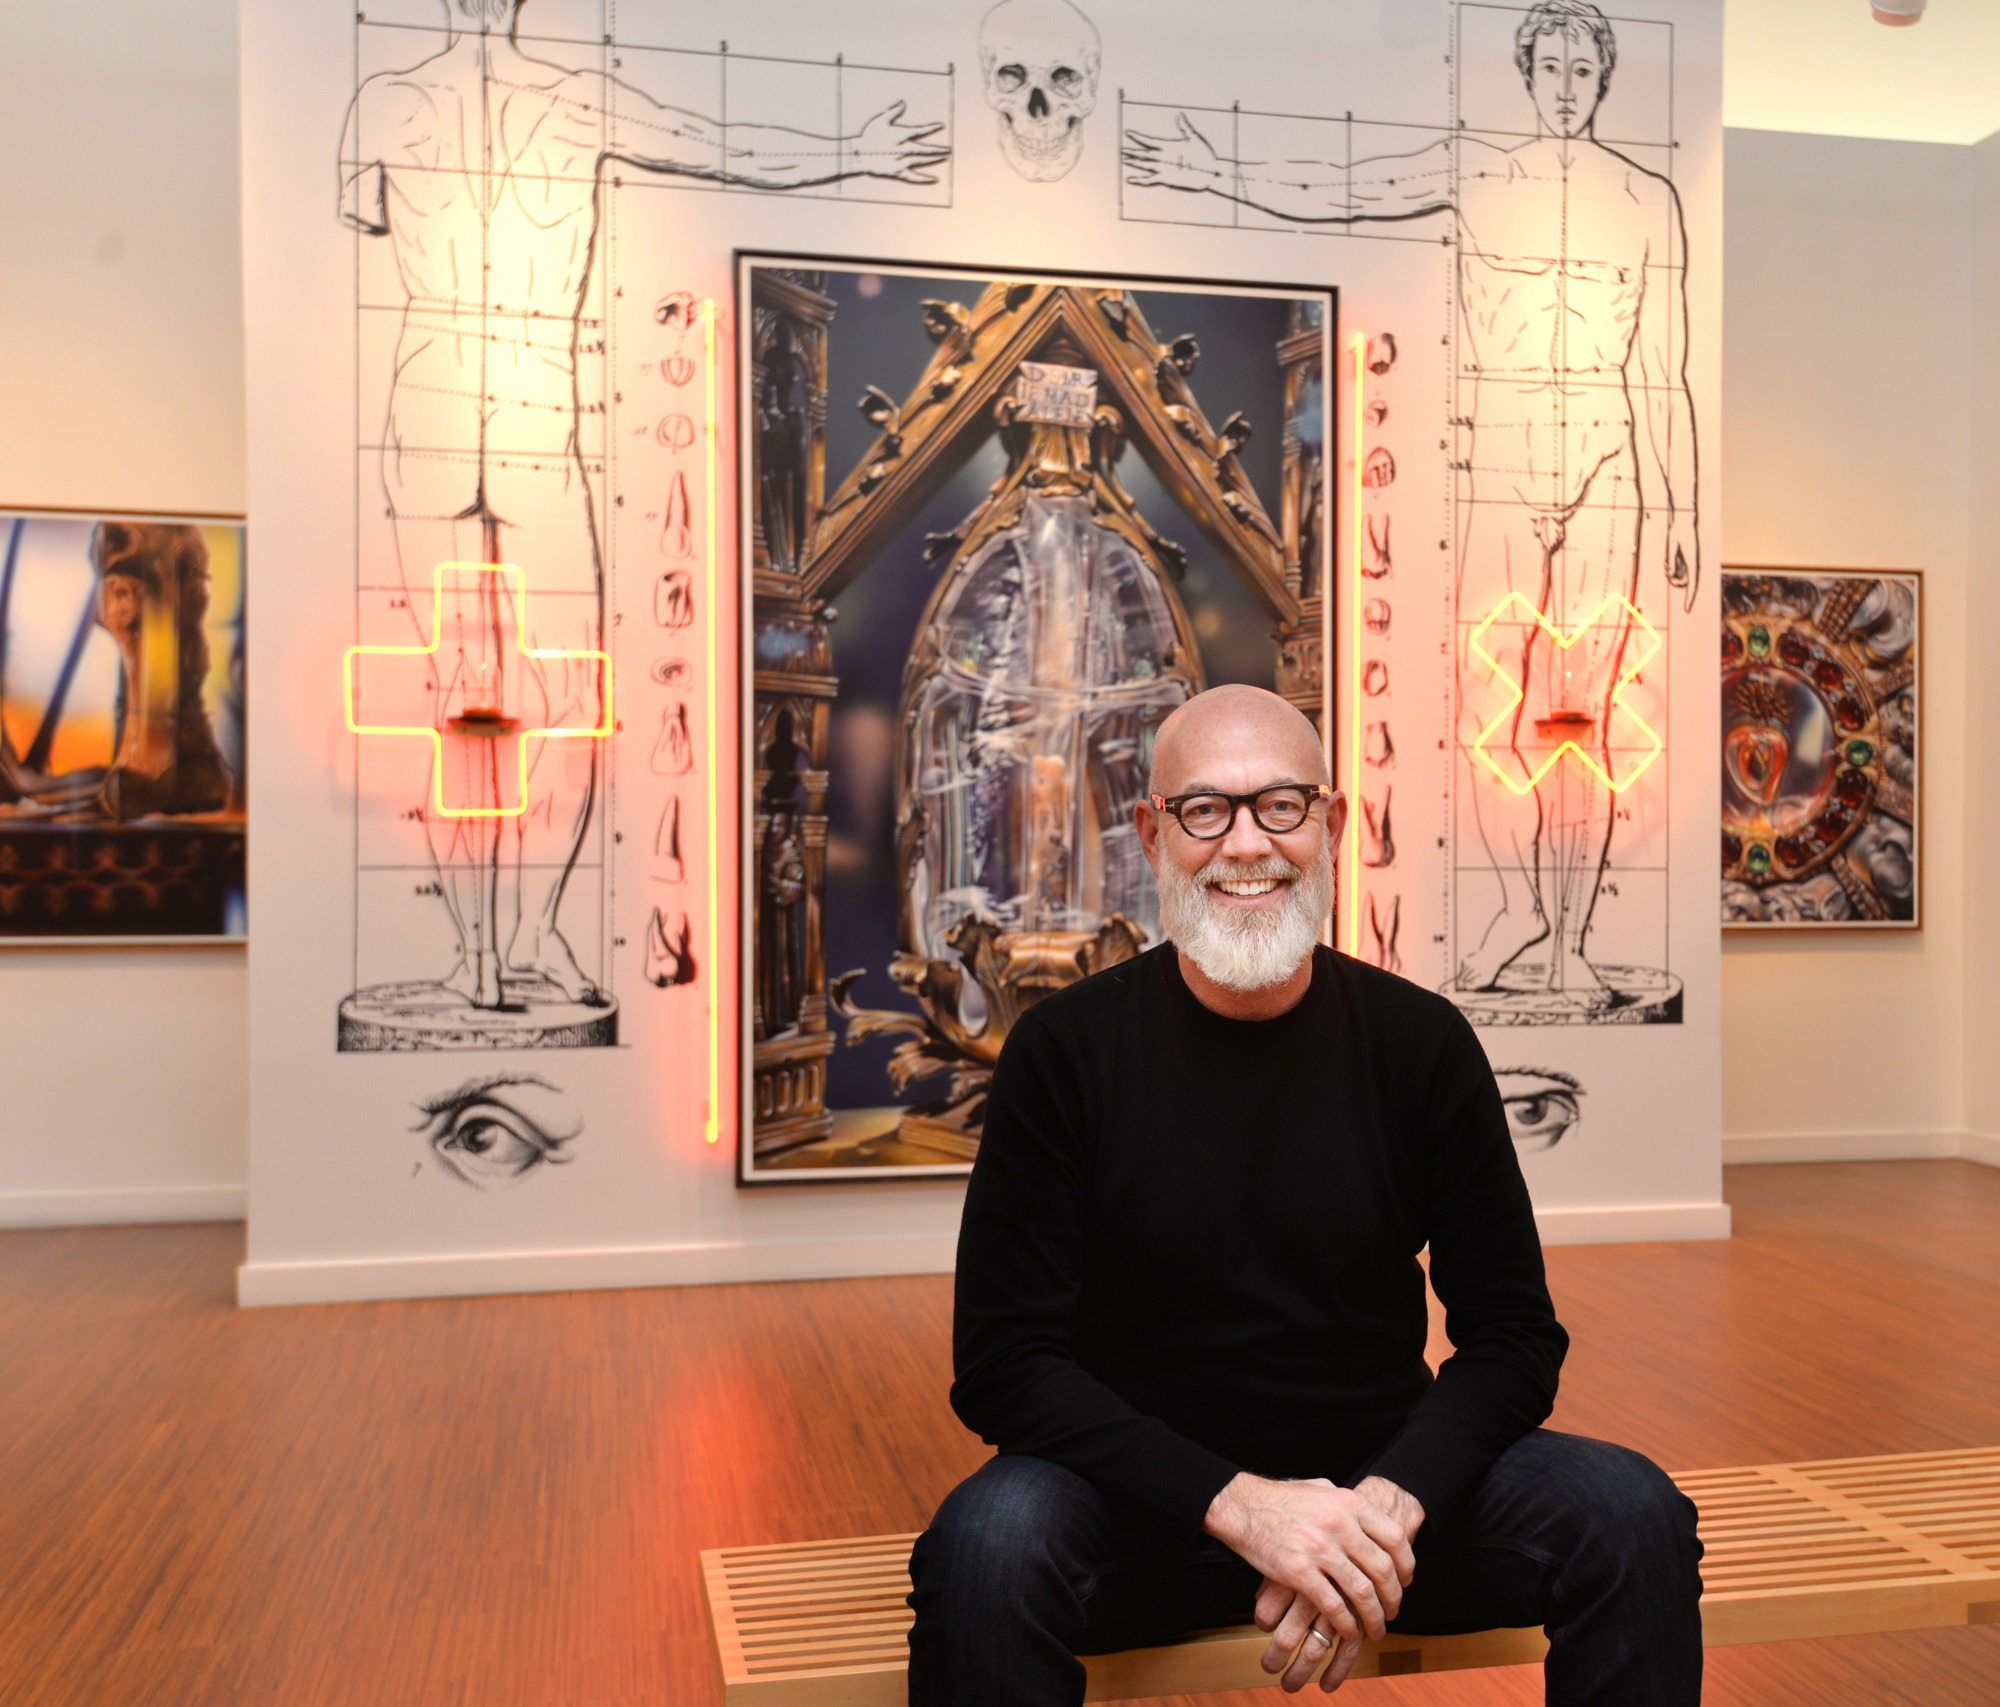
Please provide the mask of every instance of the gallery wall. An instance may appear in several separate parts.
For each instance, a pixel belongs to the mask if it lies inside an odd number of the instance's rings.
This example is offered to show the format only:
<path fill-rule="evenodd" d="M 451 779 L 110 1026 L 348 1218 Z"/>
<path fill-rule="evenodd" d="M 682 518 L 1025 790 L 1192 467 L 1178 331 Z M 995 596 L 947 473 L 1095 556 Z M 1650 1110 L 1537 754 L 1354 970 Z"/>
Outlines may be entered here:
<path fill-rule="evenodd" d="M 1732 563 L 1911 564 L 1930 574 L 1929 929 L 1910 939 L 1725 941 L 1724 1129 L 1737 1156 L 1848 1147 L 1864 1155 L 1950 1149 L 1960 1128 L 2000 1133 L 2000 1059 L 1979 1044 L 2000 1004 L 2000 926 L 1987 885 L 1965 883 L 1966 848 L 1989 846 L 2000 825 L 2000 793 L 1965 753 L 1965 624 L 2000 622 L 2000 518 L 1975 491 L 1970 469 L 1994 464 L 1994 417 L 1970 404 L 2000 383 L 1983 302 L 1994 274 L 1996 152 L 1734 131 L 1728 138 L 1727 389 L 1722 440 L 1731 478 L 1723 556 Z M 169 11 L 105 0 L 9 9 L 0 121 L 10 157 L 36 163 L 0 184 L 0 230 L 9 236 L 0 311 L 38 334 L 0 341 L 1 503 L 232 511 L 244 506 L 237 212 L 236 7 L 227 0 L 192 0 Z M 247 999 L 242 949 L 0 953 L 0 1061 L 10 1091 L 0 1121 L 0 1222 L 154 1218 L 239 1213 L 245 1176 Z M 1848 1070 L 1843 1040 L 1859 1025 L 1886 1041 L 1860 1075 Z M 1983 368 L 1960 355 L 1969 334 Z"/>
<path fill-rule="evenodd" d="M 1966 971 L 1991 955 L 1967 910 L 1968 649 L 1973 585 L 2000 576 L 2000 558 L 1973 552 L 1972 511 L 1989 482 L 1975 453 L 1974 424 L 1993 418 L 1992 391 L 1978 383 L 1968 350 L 1991 293 L 1975 266 L 1974 148 L 1734 130 L 1729 133 L 1726 214 L 1724 458 L 1731 483 L 1724 547 L 1729 564 L 1922 569 L 1926 580 L 1925 929 L 1852 936 L 1725 933 L 1724 1126 L 1733 1160 L 1957 1152 L 1962 1067 L 1982 1071 L 1978 1016 L 1994 1011 L 1972 1000 Z"/>
<path fill-rule="evenodd" d="M 577 0 L 480 7 L 386 0 L 361 15 L 255 0 L 242 13 L 249 511 L 282 563 L 250 603 L 251 742 L 290 761 L 263 764 L 252 826 L 251 1200 L 244 1301 L 890 1270 L 944 1260 L 993 1048 L 1016 1008 L 1076 969 L 1147 946 L 1145 881 L 1125 900 L 1114 839 L 1158 717 L 1219 666 L 1186 550 L 1161 535 L 1198 529 L 1277 629 L 1274 684 L 1310 712 L 1330 686 L 1360 832 L 1342 876 L 1347 946 L 1450 997 L 1516 1088 L 1528 1180 L 1547 1238 L 1720 1237 L 1719 945 L 1710 922 L 1717 709 L 1711 662 L 1727 481 L 1700 438 L 1720 418 L 1720 15 L 1697 0 L 1583 25 L 1481 0 L 1383 15 L 1254 8 L 1220 41 L 1199 5 L 1013 0 L 935 10 L 761 8 L 723 11 Z M 934 585 L 934 614 L 878 660 L 901 685 L 894 819 L 856 845 L 897 862 L 898 934 L 851 982 L 817 947 L 838 806 L 873 775 L 828 735 L 878 562 L 894 585 Z M 906 276 L 912 366 L 872 339 L 859 460 L 818 423 L 854 408 L 852 310 Z M 831 1101 L 826 1056 L 891 1027 L 910 1037 L 859 1104 Z M 1009 458 L 1000 484 L 896 552 L 923 505 L 989 443 Z M 1250 323 L 1287 380 L 1247 422 L 1225 399 Z M 1101 561 L 1084 641 L 1037 617 Z M 1250 438 L 1283 445 L 1287 472 L 1263 493 L 1239 452 Z M 1161 483 L 1155 499 L 1108 470 L 1130 443 Z M 722 371 L 704 368 L 703 298 L 720 306 Z"/>
<path fill-rule="evenodd" d="M 1991 1045 L 2000 1021 L 2000 890 L 1990 879 L 1994 848 L 2000 847 L 2000 772 L 1989 758 L 1973 688 L 1968 697 L 1964 791 L 1965 902 L 1964 1051 L 1961 1152 L 2000 1166 L 2000 1052 Z M 1963 204 L 1971 230 L 1970 380 L 1977 398 L 2000 396 L 2000 316 L 1995 313 L 1995 280 L 2000 277 L 2000 134 L 1967 150 L 1969 182 Z M 1976 408 L 1967 447 L 1973 475 L 1970 550 L 1974 566 L 1967 604 L 1967 674 L 1976 684 L 1988 678 L 1981 638 L 2000 626 L 2000 488 L 1991 471 L 2000 466 L 2000 409 Z"/>
<path fill-rule="evenodd" d="M 6 6 L 0 68 L 0 138 L 15 167 L 0 182 L 0 398 L 0 505 L 240 513 L 245 504 L 235 3 L 222 0 L 147 6 L 117 0 Z M 243 1213 L 246 1160 L 247 976 L 242 946 L 0 950 L 0 1224 L 229 1217 Z"/>

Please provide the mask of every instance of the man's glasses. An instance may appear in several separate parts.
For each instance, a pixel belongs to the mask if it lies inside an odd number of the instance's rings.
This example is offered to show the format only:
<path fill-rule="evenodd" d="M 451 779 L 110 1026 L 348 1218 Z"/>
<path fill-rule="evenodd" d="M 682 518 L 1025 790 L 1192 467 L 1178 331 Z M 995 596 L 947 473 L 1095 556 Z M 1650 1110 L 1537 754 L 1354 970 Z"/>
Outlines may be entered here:
<path fill-rule="evenodd" d="M 1186 834 L 1196 839 L 1209 840 L 1225 837 L 1233 827 L 1238 809 L 1247 805 L 1256 824 L 1268 834 L 1281 835 L 1296 831 L 1308 820 L 1314 800 L 1331 798 L 1334 791 L 1326 785 L 1280 784 L 1245 794 L 1200 792 L 1164 797 L 1156 793 L 1149 796 L 1154 809 L 1172 814 Z"/>

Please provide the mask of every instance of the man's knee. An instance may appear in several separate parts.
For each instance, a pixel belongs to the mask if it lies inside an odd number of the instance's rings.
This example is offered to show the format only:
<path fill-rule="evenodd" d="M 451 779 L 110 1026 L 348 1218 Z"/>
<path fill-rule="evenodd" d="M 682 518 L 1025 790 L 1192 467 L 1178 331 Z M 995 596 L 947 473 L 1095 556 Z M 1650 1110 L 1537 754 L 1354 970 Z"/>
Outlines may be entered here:
<path fill-rule="evenodd" d="M 1573 1444 L 1571 1477 L 1587 1547 L 1660 1574 L 1664 1583 L 1681 1578 L 1697 1587 L 1701 1545 L 1696 1535 L 1697 1511 L 1693 1503 L 1656 1464 L 1638 1452 L 1605 1442 L 1577 1439 Z"/>
<path fill-rule="evenodd" d="M 1057 1464 L 1033 1457 L 1001 1454 L 947 1495 L 913 1552 L 911 1570 L 915 1593 L 1011 1597 L 1036 1576 L 1051 1572 L 1061 1577 L 1071 1550 L 1065 1543 L 1081 1509 L 1095 1496 L 1089 1482 Z"/>

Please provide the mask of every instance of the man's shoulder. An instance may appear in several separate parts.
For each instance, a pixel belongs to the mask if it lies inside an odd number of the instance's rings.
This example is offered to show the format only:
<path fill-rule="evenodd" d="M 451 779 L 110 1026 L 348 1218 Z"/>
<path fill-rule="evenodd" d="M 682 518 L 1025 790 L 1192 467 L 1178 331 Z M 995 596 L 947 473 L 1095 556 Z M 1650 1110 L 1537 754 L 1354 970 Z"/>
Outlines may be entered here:
<path fill-rule="evenodd" d="M 1378 1025 L 1406 1040 L 1422 1036 L 1446 1037 L 1463 1029 L 1467 1022 L 1448 996 L 1364 961 L 1322 946 L 1314 952 L 1330 965 L 1340 999 L 1368 1024 Z"/>
<path fill-rule="evenodd" d="M 1173 949 L 1164 941 L 1130 959 L 1110 965 L 1042 998 L 1023 1014 L 1010 1034 L 1010 1039 L 1023 1033 L 1071 1046 L 1090 1043 L 1118 1023 L 1135 1002 L 1151 1000 L 1158 987 L 1158 956 Z"/>

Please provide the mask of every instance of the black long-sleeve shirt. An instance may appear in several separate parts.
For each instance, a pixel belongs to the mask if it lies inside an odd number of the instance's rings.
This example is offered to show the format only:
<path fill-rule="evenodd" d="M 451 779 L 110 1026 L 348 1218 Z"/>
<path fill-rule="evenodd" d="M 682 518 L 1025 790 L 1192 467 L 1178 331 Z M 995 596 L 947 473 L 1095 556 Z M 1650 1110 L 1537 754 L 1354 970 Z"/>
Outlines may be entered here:
<path fill-rule="evenodd" d="M 952 1406 L 992 1446 L 1056 1460 L 1194 1537 L 1214 1496 L 1237 1472 L 1350 1481 L 1364 1466 L 1412 1492 L 1438 1528 L 1508 1446 L 1547 1418 L 1568 1340 L 1553 1313 L 1530 1203 L 1492 1073 L 1471 1028 L 1445 998 L 1321 947 L 1304 1000 L 1271 1021 L 1234 1021 L 1205 1008 L 1187 987 L 1169 943 L 1046 998 L 1014 1024 L 994 1076 L 958 1244 Z M 1418 1254 L 1425 1245 L 1455 1351 L 1433 1380 L 1424 1358 L 1428 1318 Z"/>

